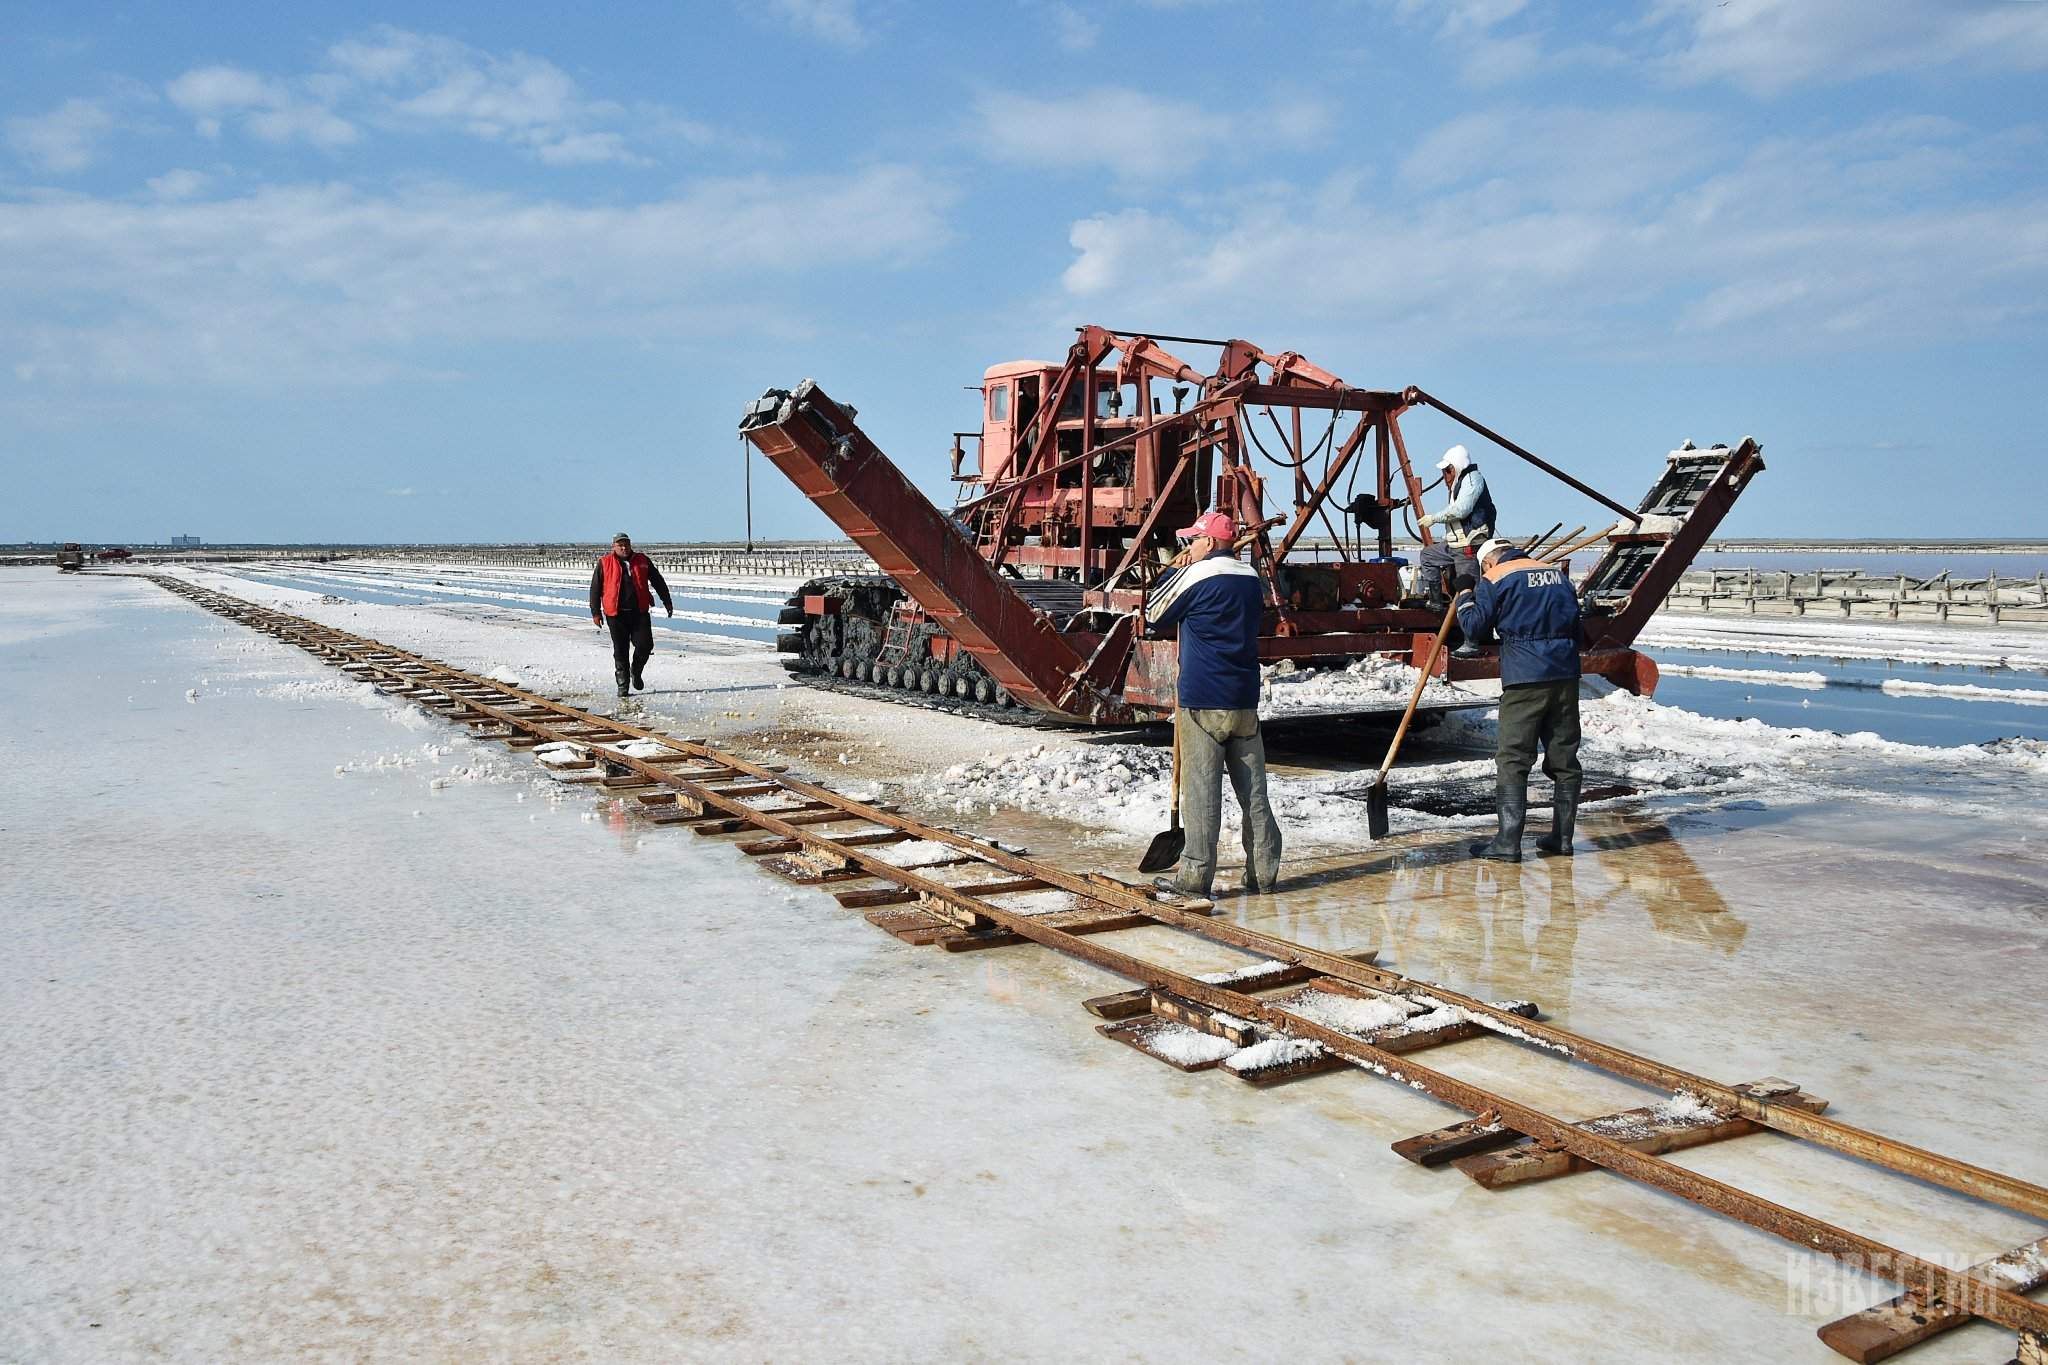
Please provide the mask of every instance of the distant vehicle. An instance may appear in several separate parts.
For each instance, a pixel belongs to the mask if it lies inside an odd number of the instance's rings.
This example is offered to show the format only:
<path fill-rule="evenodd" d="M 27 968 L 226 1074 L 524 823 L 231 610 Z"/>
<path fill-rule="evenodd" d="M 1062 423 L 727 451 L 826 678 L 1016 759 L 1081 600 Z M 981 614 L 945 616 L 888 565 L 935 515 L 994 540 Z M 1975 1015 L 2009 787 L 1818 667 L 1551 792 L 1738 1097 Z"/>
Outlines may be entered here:
<path fill-rule="evenodd" d="M 123 561 L 133 558 L 132 552 L 124 547 L 110 547 L 97 552 L 95 558 L 101 562 L 112 562 Z"/>
<path fill-rule="evenodd" d="M 57 567 L 62 572 L 76 572 L 84 567 L 85 556 L 80 543 L 68 542 L 62 546 L 57 555 Z"/>

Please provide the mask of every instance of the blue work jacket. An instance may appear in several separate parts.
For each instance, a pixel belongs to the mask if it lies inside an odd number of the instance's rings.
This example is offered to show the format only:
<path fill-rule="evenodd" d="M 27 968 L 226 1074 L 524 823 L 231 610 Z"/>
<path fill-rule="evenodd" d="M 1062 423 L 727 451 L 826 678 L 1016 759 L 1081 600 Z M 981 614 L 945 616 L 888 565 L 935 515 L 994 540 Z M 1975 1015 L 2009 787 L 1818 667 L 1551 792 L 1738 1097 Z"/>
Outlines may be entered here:
<path fill-rule="evenodd" d="M 1527 558 L 1506 560 L 1486 570 L 1469 595 L 1460 594 L 1456 617 L 1468 640 L 1481 641 L 1490 633 L 1499 636 L 1501 677 L 1504 687 L 1580 677 L 1581 612 L 1578 598 L 1563 567 Z"/>
<path fill-rule="evenodd" d="M 1178 705 L 1187 709 L 1255 709 L 1260 699 L 1259 634 L 1264 605 L 1263 583 L 1253 568 L 1221 549 L 1207 558 L 1172 573 L 1156 586 L 1148 602 L 1148 632 L 1156 633 L 1179 627 Z"/>

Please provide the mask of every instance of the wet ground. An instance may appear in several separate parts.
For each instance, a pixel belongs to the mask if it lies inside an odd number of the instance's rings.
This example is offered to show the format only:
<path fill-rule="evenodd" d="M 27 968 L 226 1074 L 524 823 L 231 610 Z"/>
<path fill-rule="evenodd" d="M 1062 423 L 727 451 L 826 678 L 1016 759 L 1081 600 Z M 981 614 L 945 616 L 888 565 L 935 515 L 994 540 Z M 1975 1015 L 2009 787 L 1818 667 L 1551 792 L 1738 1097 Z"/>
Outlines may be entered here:
<path fill-rule="evenodd" d="M 561 1358 L 676 1360 L 1287 1356 L 1311 1360 L 1831 1360 L 1812 1329 L 1889 1292 L 1733 1222 L 1599 1173 L 1498 1193 L 1394 1159 L 1385 1144 L 1456 1116 L 1404 1087 L 1351 1073 L 1259 1092 L 1216 1074 L 1184 1075 L 1098 1037 L 1078 1002 L 1122 983 L 1032 947 L 962 957 L 906 946 L 709 841 L 641 826 L 432 720 L 338 684 L 334 670 L 142 584 L 0 576 L 0 676 L 11 782 L 0 792 L 0 1107 L 0 1359 Z M 1221 899 L 1230 918 L 1325 948 L 1377 948 L 1390 967 L 1490 997 L 1529 997 L 1564 1025 L 1730 1082 L 1784 1075 L 1827 1097 L 1846 1120 L 2037 1181 L 2048 1181 L 2040 986 L 2048 960 L 2048 848 L 2037 826 L 1980 805 L 1961 813 L 1737 792 L 1641 796 L 1586 816 L 1579 859 L 1474 865 L 1462 830 L 1419 831 L 1293 857 L 1280 895 Z M 2029 1222 L 1770 1135 L 1684 1154 L 1683 1163 L 1919 1252 L 1963 1263 L 2040 1234 Z M 1431 1064 L 1575 1117 L 1655 1097 L 1504 1040 L 1438 1050 Z M 998 834 L 1079 864 L 1130 873 L 1091 831 L 1012 810 Z M 843 779 L 866 780 L 887 733 L 860 734 L 852 708 L 775 734 L 784 753 L 859 743 Z M 1979 1326 L 1915 1351 L 1926 1362 L 1997 1359 L 2010 1337 Z M 1234 956 L 1159 930 L 1113 939 L 1206 970 Z"/>

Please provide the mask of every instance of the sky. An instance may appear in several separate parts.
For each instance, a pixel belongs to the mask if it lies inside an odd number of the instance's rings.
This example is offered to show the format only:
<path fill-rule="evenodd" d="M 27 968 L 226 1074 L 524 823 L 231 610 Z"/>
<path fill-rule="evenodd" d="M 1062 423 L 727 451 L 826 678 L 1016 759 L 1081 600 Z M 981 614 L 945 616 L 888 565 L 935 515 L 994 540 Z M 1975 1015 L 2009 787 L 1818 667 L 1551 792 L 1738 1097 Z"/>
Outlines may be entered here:
<path fill-rule="evenodd" d="M 2042 0 L 1294 0 L 1290 3 L 834 0 L 672 5 L 31 5 L 0 6 L 0 540 L 490 541 L 738 539 L 746 516 L 739 415 L 759 392 L 814 376 L 923 487 L 945 497 L 949 434 L 977 423 L 976 382 L 992 362 L 1063 356 L 1077 325 L 1249 339 L 1377 389 L 1417 384 L 1628 503 L 1639 499 L 1675 445 L 1758 438 L 1769 466 L 1723 527 L 1737 535 L 2013 537 L 2048 535 L 2040 405 L 2048 377 L 2048 11 Z M 1472 440 L 1512 526 L 1597 521 L 1600 509 Z M 830 535 L 825 519 L 758 458 L 751 473 L 756 537 Z M 1431 458 L 1460 434 L 1427 411 L 1403 423 L 1410 449 Z"/>

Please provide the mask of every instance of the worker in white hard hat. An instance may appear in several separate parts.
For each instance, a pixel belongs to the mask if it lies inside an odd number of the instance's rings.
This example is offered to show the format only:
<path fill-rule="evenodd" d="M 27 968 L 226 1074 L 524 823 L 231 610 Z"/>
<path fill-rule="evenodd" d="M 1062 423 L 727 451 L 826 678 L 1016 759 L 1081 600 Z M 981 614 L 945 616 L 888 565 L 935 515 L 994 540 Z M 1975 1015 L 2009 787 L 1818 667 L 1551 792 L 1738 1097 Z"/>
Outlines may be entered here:
<path fill-rule="evenodd" d="M 1582 775 L 1578 757 L 1581 735 L 1579 707 L 1582 632 L 1580 603 L 1563 565 L 1532 558 L 1506 539 L 1490 539 L 1478 550 L 1482 571 L 1473 587 L 1456 595 L 1458 621 L 1471 641 L 1498 634 L 1502 690 L 1497 723 L 1497 831 L 1490 841 L 1469 846 L 1472 857 L 1519 863 L 1527 802 L 1527 781 L 1540 744 L 1544 771 L 1553 784 L 1553 822 L 1550 832 L 1535 842 L 1544 856 L 1570 856 Z"/>
<path fill-rule="evenodd" d="M 1422 548 L 1419 559 L 1420 580 L 1431 608 L 1441 612 L 1449 601 L 1454 581 L 1477 578 L 1478 567 L 1472 550 L 1492 536 L 1497 523 L 1495 505 L 1483 475 L 1463 444 L 1451 446 L 1436 464 L 1449 497 L 1444 510 L 1422 516 L 1421 526 L 1438 528 L 1436 540 Z"/>

